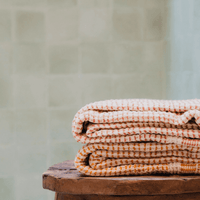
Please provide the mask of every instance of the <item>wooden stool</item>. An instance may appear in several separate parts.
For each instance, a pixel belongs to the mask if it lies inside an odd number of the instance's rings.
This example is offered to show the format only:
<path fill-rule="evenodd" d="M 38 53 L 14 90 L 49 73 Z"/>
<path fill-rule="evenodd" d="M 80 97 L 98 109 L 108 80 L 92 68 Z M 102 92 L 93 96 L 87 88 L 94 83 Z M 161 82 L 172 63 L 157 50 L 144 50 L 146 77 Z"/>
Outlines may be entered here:
<path fill-rule="evenodd" d="M 74 167 L 73 160 L 69 160 L 55 165 L 54 165 L 47 170 L 43 175 L 43 188 L 55 191 L 55 200 L 99 200 L 118 200 L 124 199 L 128 200 L 132 199 L 137 200 L 183 200 L 200 200 L 200 176 L 169 175 L 161 176 L 130 176 L 108 177 L 91 177 L 83 175 L 77 171 Z"/>

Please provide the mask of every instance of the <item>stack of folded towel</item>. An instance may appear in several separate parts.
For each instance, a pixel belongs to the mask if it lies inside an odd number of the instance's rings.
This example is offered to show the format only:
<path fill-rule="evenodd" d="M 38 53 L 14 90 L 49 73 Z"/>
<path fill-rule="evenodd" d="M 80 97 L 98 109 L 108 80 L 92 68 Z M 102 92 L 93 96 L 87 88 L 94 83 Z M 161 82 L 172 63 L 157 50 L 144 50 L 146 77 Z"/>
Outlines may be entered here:
<path fill-rule="evenodd" d="M 164 100 L 132 99 L 127 100 L 110 100 L 97 102 L 89 104 L 78 111 L 74 118 L 72 128 L 74 138 L 79 142 L 83 143 L 87 143 L 77 154 L 75 160 L 75 167 L 82 173 L 92 176 L 106 176 L 150 174 L 157 173 L 183 174 L 193 173 L 200 174 L 200 99 L 172 101 Z"/>

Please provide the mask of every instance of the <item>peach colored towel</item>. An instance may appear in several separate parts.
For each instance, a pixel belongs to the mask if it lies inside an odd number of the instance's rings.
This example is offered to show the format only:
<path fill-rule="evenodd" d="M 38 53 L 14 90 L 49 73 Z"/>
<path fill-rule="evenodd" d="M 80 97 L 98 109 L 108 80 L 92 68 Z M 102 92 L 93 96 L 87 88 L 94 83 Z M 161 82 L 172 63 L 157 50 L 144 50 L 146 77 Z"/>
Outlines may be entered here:
<path fill-rule="evenodd" d="M 108 176 L 134 174 L 145 174 L 159 172 L 166 173 L 199 173 L 199 163 L 200 131 L 199 127 L 200 123 L 200 99 L 173 101 L 161 100 L 133 99 L 128 100 L 110 100 L 92 103 L 84 107 L 75 115 L 72 128 L 74 137 L 78 142 L 89 143 L 78 152 L 75 161 L 75 166 L 81 172 L 88 175 L 97 176 Z"/>

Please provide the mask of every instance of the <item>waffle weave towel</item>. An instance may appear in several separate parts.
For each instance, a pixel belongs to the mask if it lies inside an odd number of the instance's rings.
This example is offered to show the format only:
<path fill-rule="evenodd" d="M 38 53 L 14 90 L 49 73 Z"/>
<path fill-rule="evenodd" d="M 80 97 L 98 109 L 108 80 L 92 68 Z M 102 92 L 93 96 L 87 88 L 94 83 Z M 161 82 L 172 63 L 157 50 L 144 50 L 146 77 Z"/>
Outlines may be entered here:
<path fill-rule="evenodd" d="M 131 100 L 110 100 L 92 103 L 87 105 L 78 111 L 74 118 L 72 128 L 74 137 L 78 142 L 87 143 L 78 153 L 75 159 L 75 166 L 82 173 L 93 176 L 109 176 L 135 174 L 146 174 L 158 172 L 165 173 L 200 173 L 200 153 L 199 149 L 200 145 L 200 99 L 173 101 L 161 100 L 133 99 Z"/>

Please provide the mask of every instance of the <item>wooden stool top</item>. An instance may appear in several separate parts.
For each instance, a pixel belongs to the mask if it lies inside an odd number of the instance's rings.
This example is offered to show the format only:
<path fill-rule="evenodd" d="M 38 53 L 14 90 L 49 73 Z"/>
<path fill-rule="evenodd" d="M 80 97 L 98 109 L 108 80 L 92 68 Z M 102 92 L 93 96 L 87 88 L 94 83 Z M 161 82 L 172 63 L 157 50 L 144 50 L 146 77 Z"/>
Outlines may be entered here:
<path fill-rule="evenodd" d="M 150 176 L 129 176 L 107 177 L 92 177 L 86 176 L 78 172 L 75 168 L 72 160 L 70 160 L 51 166 L 47 171 L 43 173 L 43 188 L 48 189 L 54 191 L 58 193 L 75 194 L 87 195 L 87 194 L 110 195 L 152 195 L 173 194 L 196 193 L 200 192 L 200 176 L 194 175 L 195 176 L 181 175 L 170 175 L 156 176 L 158 175 Z"/>

